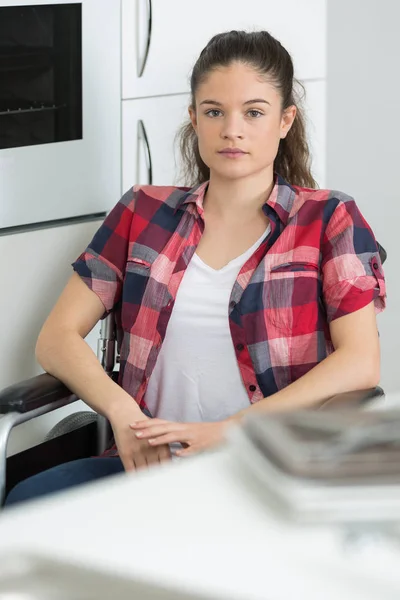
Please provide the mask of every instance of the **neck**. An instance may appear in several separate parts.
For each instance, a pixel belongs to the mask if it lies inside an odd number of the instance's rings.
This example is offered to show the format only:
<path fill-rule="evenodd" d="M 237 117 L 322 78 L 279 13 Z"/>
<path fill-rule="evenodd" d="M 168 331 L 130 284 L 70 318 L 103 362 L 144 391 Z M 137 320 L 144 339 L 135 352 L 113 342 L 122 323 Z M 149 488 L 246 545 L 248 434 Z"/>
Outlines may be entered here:
<path fill-rule="evenodd" d="M 223 219 L 232 217 L 233 215 L 237 218 L 251 219 L 259 214 L 263 206 L 270 195 L 274 186 L 274 178 L 272 170 L 269 174 L 261 173 L 251 178 L 230 179 L 222 178 L 218 175 L 211 173 L 209 183 L 204 200 L 204 207 L 205 211 Z"/>

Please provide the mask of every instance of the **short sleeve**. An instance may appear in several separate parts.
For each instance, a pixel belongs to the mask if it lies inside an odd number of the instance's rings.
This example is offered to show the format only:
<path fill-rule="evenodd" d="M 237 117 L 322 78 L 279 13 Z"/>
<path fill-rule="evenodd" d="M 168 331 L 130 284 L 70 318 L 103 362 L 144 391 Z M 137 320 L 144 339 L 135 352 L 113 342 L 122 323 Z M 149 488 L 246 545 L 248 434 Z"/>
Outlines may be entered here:
<path fill-rule="evenodd" d="M 96 293 L 104 305 L 105 311 L 103 318 L 111 311 L 120 298 L 128 251 L 135 200 L 135 188 L 131 188 L 121 199 L 109 213 L 88 246 L 72 265 L 73 269 L 82 279 L 92 291 Z"/>
<path fill-rule="evenodd" d="M 386 286 L 378 246 L 373 233 L 370 227 L 362 215 L 353 199 L 347 197 L 346 201 L 339 200 L 327 224 L 321 248 L 322 252 L 322 290 L 328 323 L 335 319 L 359 310 L 373 301 L 376 313 L 381 312 L 386 306 Z"/>

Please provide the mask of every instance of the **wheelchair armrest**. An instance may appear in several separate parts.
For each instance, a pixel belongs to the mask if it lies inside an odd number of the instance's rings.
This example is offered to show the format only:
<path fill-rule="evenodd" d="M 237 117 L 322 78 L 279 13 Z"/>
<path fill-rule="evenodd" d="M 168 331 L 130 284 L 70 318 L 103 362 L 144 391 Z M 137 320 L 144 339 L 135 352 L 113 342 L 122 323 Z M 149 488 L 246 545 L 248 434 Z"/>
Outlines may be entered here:
<path fill-rule="evenodd" d="M 349 408 L 362 408 L 366 406 L 379 398 L 384 398 L 384 391 L 381 387 L 370 388 L 370 389 L 354 391 L 335 395 L 320 403 L 317 408 L 320 410 L 325 410 Z"/>
<path fill-rule="evenodd" d="M 71 401 L 75 401 L 77 398 L 63 383 L 48 373 L 45 373 L 10 386 L 0 392 L 0 415 L 12 412 L 25 413 L 48 405 L 54 402 L 62 400 L 66 400 L 71 396 Z"/>

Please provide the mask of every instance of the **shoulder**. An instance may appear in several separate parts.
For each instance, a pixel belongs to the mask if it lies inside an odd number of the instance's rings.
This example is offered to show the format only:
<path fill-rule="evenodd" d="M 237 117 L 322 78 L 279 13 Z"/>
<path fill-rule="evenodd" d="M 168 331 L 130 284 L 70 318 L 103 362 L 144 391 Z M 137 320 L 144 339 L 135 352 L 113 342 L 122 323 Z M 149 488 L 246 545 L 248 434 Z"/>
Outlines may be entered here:
<path fill-rule="evenodd" d="M 291 186 L 295 192 L 295 199 L 292 206 L 291 217 L 300 212 L 303 214 L 312 214 L 314 218 L 320 218 L 323 222 L 327 223 L 339 215 L 348 214 L 350 218 L 361 214 L 357 206 L 355 199 L 350 195 L 342 191 L 333 189 L 316 189 L 297 186 Z"/>
<path fill-rule="evenodd" d="M 322 204 L 332 203 L 337 205 L 341 203 L 345 204 L 348 203 L 355 203 L 354 198 L 350 195 L 342 191 L 330 189 L 317 189 L 291 185 L 295 193 L 297 202 L 301 201 L 303 203 L 308 201 L 315 202 Z"/>
<path fill-rule="evenodd" d="M 129 195 L 134 199 L 135 211 L 140 210 L 144 205 L 147 211 L 155 210 L 164 205 L 168 206 L 172 209 L 176 209 L 186 196 L 191 190 L 191 187 L 177 186 L 143 185 L 135 185 L 124 195 Z"/>
<path fill-rule="evenodd" d="M 105 218 L 101 232 L 105 231 L 116 230 L 121 237 L 128 237 L 135 215 L 141 217 L 143 222 L 149 222 L 161 207 L 169 207 L 172 213 L 182 200 L 187 196 L 187 192 L 190 188 L 171 186 L 139 185 L 134 185 L 126 191 Z"/>

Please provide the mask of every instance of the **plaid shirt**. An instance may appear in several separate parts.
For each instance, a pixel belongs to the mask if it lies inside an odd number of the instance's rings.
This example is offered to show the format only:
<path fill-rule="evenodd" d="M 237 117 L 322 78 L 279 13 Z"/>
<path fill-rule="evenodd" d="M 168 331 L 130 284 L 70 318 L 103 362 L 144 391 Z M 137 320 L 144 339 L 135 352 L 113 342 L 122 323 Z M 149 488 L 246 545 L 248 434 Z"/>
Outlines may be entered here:
<path fill-rule="evenodd" d="M 375 300 L 376 313 L 385 307 L 385 284 L 378 248 L 372 232 L 352 198 L 340 192 L 310 189 L 290 185 L 276 174 L 274 188 L 263 209 L 271 224 L 270 233 L 242 268 L 232 289 L 228 310 L 231 335 L 241 375 L 251 404 L 277 392 L 309 371 L 334 351 L 328 326 L 332 320 L 353 312 Z M 149 415 L 145 402 L 145 392 L 164 338 L 179 286 L 204 230 L 203 201 L 208 182 L 193 187 L 135 186 L 126 193 L 106 218 L 87 248 L 72 265 L 74 269 L 103 302 L 106 312 L 115 311 L 120 349 L 119 383 L 138 403 L 144 413 Z"/>

